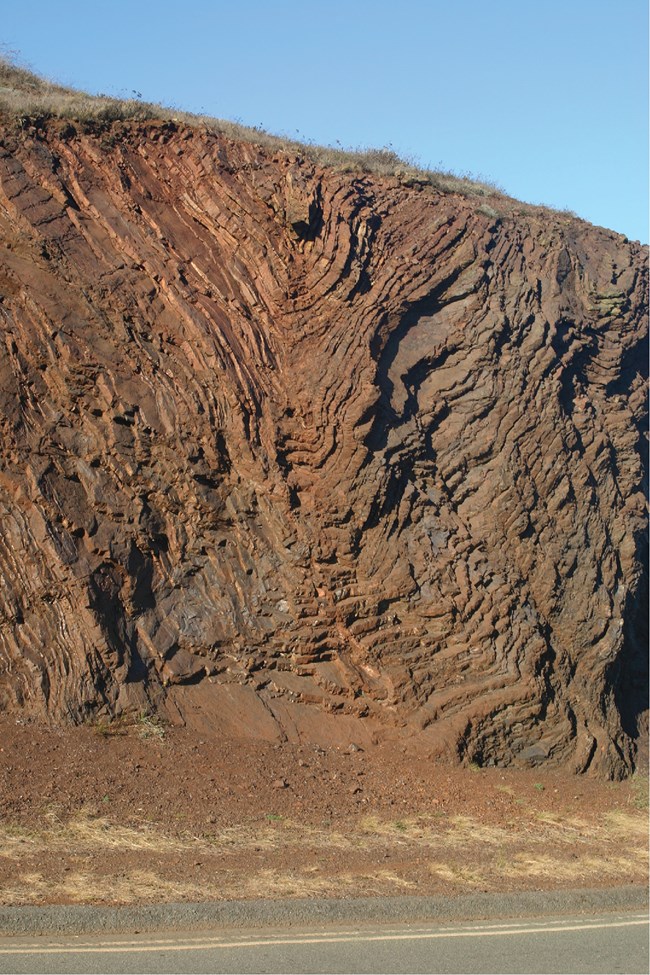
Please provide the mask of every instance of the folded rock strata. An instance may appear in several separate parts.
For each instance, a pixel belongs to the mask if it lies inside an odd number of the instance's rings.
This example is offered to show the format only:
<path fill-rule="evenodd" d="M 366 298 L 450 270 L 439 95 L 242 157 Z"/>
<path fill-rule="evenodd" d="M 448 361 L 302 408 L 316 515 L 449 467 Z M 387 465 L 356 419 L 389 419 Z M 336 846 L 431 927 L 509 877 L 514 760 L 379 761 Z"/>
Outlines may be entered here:
<path fill-rule="evenodd" d="M 647 573 L 644 434 L 646 397 L 647 255 L 640 245 L 567 216 L 501 199 L 493 206 L 401 179 L 337 172 L 300 157 L 167 122 L 117 124 L 94 133 L 53 121 L 25 131 L 7 127 L 0 150 L 0 704 L 5 711 L 36 719 L 75 721 L 151 708 L 167 718 L 238 734 L 307 737 L 321 727 L 410 736 L 437 753 L 483 764 L 558 762 L 616 777 L 633 768 L 640 713 L 646 705 Z"/>

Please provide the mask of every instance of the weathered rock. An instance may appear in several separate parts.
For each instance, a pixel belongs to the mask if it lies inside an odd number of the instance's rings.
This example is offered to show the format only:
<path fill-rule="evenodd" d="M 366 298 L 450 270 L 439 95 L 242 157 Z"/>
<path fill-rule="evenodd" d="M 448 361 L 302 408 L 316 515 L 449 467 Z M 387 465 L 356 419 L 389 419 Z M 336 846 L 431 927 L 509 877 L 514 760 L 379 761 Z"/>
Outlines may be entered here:
<path fill-rule="evenodd" d="M 380 728 L 417 736 L 432 750 L 483 763 L 556 761 L 617 776 L 633 767 L 638 715 L 645 705 L 647 555 L 642 440 L 645 404 L 647 260 L 641 246 L 567 216 L 499 200 L 500 218 L 471 200 L 368 175 L 338 173 L 297 157 L 164 123 L 117 125 L 109 135 L 70 133 L 53 123 L 26 133 L 6 132 L 0 153 L 0 451 L 0 695 L 3 709 L 59 721 L 151 707 L 172 720 L 244 734 L 368 741 Z"/>

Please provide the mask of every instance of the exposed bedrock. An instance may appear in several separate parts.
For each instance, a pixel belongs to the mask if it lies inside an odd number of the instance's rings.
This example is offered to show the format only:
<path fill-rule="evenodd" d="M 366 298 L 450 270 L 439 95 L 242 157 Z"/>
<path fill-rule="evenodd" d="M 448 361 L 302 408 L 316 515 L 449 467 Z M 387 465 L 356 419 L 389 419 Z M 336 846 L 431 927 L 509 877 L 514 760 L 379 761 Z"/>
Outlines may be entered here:
<path fill-rule="evenodd" d="M 638 244 L 564 215 L 499 200 L 500 217 L 481 202 L 390 179 L 320 169 L 306 160 L 162 122 L 84 134 L 53 124 L 31 133 L 7 131 L 0 153 L 0 702 L 3 709 L 37 719 L 82 721 L 127 710 L 156 709 L 167 718 L 243 735 L 313 737 L 317 730 L 409 736 L 437 754 L 488 764 L 558 762 L 616 777 L 634 768 L 639 722 L 647 705 L 647 570 L 645 434 L 647 347 L 647 254 Z"/>

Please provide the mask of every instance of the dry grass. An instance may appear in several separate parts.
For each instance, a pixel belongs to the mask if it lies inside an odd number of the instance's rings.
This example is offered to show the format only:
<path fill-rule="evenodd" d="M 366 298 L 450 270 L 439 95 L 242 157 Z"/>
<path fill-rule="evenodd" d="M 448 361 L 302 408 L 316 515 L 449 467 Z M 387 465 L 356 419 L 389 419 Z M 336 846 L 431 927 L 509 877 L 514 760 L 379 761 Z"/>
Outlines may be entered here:
<path fill-rule="evenodd" d="M 73 850 L 77 852 L 93 852 L 105 850 L 167 852 L 188 850 L 196 844 L 194 839 L 166 835 L 154 827 L 146 826 L 136 828 L 109 822 L 106 818 L 92 816 L 83 811 L 65 822 L 60 821 L 55 815 L 49 816 L 50 822 L 39 829 L 30 831 L 11 825 L 0 826 L 0 856 L 20 858 L 44 851 L 65 853 Z"/>
<path fill-rule="evenodd" d="M 169 117 L 162 107 L 134 99 L 118 99 L 103 95 L 94 96 L 50 82 L 27 70 L 19 67 L 6 58 L 0 58 L 0 108 L 5 112 L 19 119 L 43 120 L 52 117 L 65 118 L 81 122 L 93 120 L 106 122 L 131 119 L 142 120 Z"/>
<path fill-rule="evenodd" d="M 631 812 L 627 813 L 618 810 L 614 810 L 605 814 L 606 829 L 612 834 L 628 837 L 641 842 L 647 844 L 648 840 L 648 825 L 647 816 Z"/>
<path fill-rule="evenodd" d="M 86 872 L 71 872 L 61 880 L 53 880 L 38 872 L 18 874 L 13 883 L 2 890 L 1 902 L 6 906 L 42 903 L 46 900 L 50 902 L 85 903 L 99 903 L 125 905 L 136 903 L 153 903 L 162 901 L 201 900 L 206 894 L 204 883 L 168 880 L 152 870 L 134 870 L 123 874 L 109 876 Z"/>
<path fill-rule="evenodd" d="M 642 810 L 647 812 L 650 805 L 650 789 L 648 776 L 637 772 L 630 781 L 631 799 L 631 804 L 637 809 Z"/>
<path fill-rule="evenodd" d="M 475 869 L 459 864 L 439 862 L 433 862 L 429 863 L 429 871 L 433 876 L 452 884 L 468 889 L 489 889 L 491 885 L 488 879 L 487 872 Z"/>
<path fill-rule="evenodd" d="M 335 148 L 304 143 L 268 133 L 259 127 L 250 127 L 234 122 L 191 113 L 136 99 L 115 98 L 105 95 L 92 95 L 56 84 L 16 65 L 9 59 L 0 57 L 0 111 L 13 119 L 22 127 L 39 126 L 51 118 L 66 120 L 92 131 L 107 127 L 113 122 L 159 120 L 178 122 L 279 151 L 296 153 L 326 167 L 349 173 L 370 173 L 381 176 L 398 176 L 402 181 L 429 185 L 442 192 L 481 197 L 493 197 L 503 194 L 495 184 L 475 180 L 469 175 L 423 169 L 412 160 L 402 158 L 389 148 Z M 490 214 L 496 216 L 496 211 L 488 208 Z"/>
<path fill-rule="evenodd" d="M 64 821 L 51 812 L 39 829 L 28 830 L 12 824 L 0 824 L 0 855 L 11 857 L 34 853 L 44 849 L 55 851 L 97 851 L 101 850 L 179 852 L 202 848 L 227 853 L 255 850 L 266 851 L 305 849 L 335 851 L 374 851 L 388 847 L 399 849 L 504 849 L 514 844 L 543 845 L 550 841 L 561 846 L 598 841 L 608 843 L 617 840 L 642 852 L 647 846 L 647 822 L 644 814 L 634 811 L 609 811 L 596 820 L 535 811 L 499 826 L 480 822 L 468 816 L 453 816 L 442 819 L 424 815 L 394 821 L 366 815 L 344 831 L 328 827 L 316 827 L 289 819 L 270 823 L 238 825 L 210 830 L 198 834 L 165 832 L 148 821 L 135 825 L 118 824 L 85 808 Z"/>
<path fill-rule="evenodd" d="M 606 879 L 626 883 L 638 873 L 639 863 L 634 851 L 624 853 L 610 852 L 606 857 L 596 856 L 582 856 L 572 859 L 539 853 L 531 854 L 527 853 L 515 854 L 511 862 L 501 868 L 502 876 L 520 879 L 543 878 L 579 884 L 598 883 Z"/>
<path fill-rule="evenodd" d="M 1 903 L 8 906 L 49 902 L 121 904 L 148 903 L 214 899 L 306 897 L 364 894 L 368 895 L 405 892 L 415 888 L 416 884 L 392 870 L 380 869 L 358 873 L 346 872 L 321 876 L 316 875 L 317 868 L 296 871 L 265 869 L 247 875 L 234 871 L 222 872 L 211 880 L 204 877 L 196 881 L 171 879 L 156 870 L 137 869 L 116 874 L 98 874 L 82 870 L 69 872 L 61 879 L 52 879 L 37 871 L 19 873 L 1 892 Z"/>
<path fill-rule="evenodd" d="M 343 892 L 369 895 L 444 889 L 504 889 L 542 884 L 546 886 L 643 883 L 647 875 L 647 815 L 632 807 L 591 815 L 571 816 L 525 808 L 509 822 L 495 825 L 465 816 L 419 815 L 392 821 L 369 815 L 340 828 L 309 826 L 287 818 L 213 828 L 203 834 L 173 833 L 153 824 L 124 825 L 85 810 L 63 821 L 52 814 L 34 830 L 0 824 L 0 902 L 6 904 L 57 902 L 122 904 L 210 898 L 338 896 Z"/>
<path fill-rule="evenodd" d="M 134 714 L 124 714 L 114 718 L 107 718 L 103 717 L 95 720 L 91 719 L 87 722 L 97 736 L 103 738 L 126 737 L 133 731 L 142 739 L 155 739 L 164 740 L 166 733 L 165 724 L 158 715 L 147 710 Z"/>
<path fill-rule="evenodd" d="M 315 869 L 310 870 L 299 871 L 263 870 L 253 876 L 245 879 L 240 888 L 240 896 L 249 897 L 305 897 L 353 894 L 384 894 L 388 891 L 403 892 L 412 889 L 417 885 L 390 869 L 378 869 L 353 873 L 348 871 L 322 876 L 315 876 Z"/>

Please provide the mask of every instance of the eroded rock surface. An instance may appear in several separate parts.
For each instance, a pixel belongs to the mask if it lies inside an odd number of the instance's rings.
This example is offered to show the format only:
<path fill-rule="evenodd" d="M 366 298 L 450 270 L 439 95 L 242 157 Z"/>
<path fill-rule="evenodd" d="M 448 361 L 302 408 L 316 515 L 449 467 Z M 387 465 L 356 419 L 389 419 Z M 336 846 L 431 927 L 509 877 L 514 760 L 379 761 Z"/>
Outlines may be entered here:
<path fill-rule="evenodd" d="M 500 201 L 500 217 L 479 202 L 388 179 L 321 169 L 306 160 L 167 123 L 121 125 L 95 134 L 54 123 L 30 132 L 7 130 L 0 152 L 0 449 L 0 690 L 3 709 L 61 722 L 154 707 L 169 720 L 265 738 L 381 734 L 418 736 L 431 751 L 484 763 L 557 761 L 618 776 L 633 767 L 639 714 L 645 705 L 647 557 L 642 440 L 645 406 L 647 257 L 640 245 L 563 215 Z"/>

